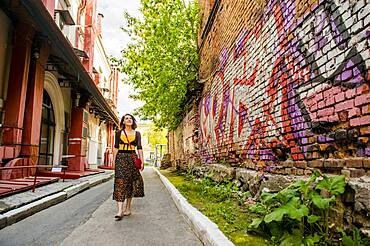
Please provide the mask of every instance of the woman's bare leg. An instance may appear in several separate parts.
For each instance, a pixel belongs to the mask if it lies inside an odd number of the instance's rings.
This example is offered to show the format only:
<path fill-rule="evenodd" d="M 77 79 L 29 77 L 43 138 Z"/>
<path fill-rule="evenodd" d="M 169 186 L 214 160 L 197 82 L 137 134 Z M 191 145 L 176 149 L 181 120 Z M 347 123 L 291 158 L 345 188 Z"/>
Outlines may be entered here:
<path fill-rule="evenodd" d="M 125 210 L 123 214 L 126 215 L 130 215 L 131 213 L 131 206 L 132 198 L 127 198 L 126 206 Z"/>
<path fill-rule="evenodd" d="M 122 216 L 123 214 L 123 202 L 117 202 L 117 207 L 118 211 L 117 216 Z"/>

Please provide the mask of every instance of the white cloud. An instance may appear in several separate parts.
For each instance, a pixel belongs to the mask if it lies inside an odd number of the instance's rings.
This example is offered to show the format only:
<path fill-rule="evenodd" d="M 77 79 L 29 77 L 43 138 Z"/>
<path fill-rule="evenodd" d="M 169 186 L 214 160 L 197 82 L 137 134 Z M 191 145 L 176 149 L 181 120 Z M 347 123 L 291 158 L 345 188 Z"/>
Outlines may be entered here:
<path fill-rule="evenodd" d="M 124 24 L 124 20 L 123 16 L 124 10 L 127 10 L 130 15 L 136 16 L 140 16 L 140 0 L 127 0 L 123 1 L 109 0 L 98 0 L 98 5 L 97 9 L 98 13 L 102 13 L 104 17 L 102 21 L 102 33 L 103 41 L 107 54 L 118 58 L 121 57 L 121 51 L 130 41 L 130 37 L 125 33 L 121 30 L 121 26 Z M 118 107 L 119 116 L 122 117 L 126 113 L 132 113 L 134 109 L 139 107 L 144 103 L 142 102 L 133 100 L 128 96 L 134 93 L 132 87 L 126 84 L 120 83 L 119 86 L 118 98 L 118 102 L 117 109 Z"/>
<path fill-rule="evenodd" d="M 138 107 L 142 106 L 143 104 L 143 102 L 139 101 L 134 101 L 133 99 L 129 98 L 129 95 L 133 93 L 133 90 L 131 86 L 126 84 L 120 83 L 119 88 L 118 104 L 117 106 L 119 113 L 119 117 L 122 117 L 124 114 L 129 113 L 133 113 L 134 110 Z"/>
<path fill-rule="evenodd" d="M 99 0 L 98 3 L 97 11 L 104 15 L 102 23 L 102 32 L 103 40 L 106 50 L 108 54 L 116 57 L 120 57 L 120 51 L 130 42 L 130 37 L 120 29 L 124 24 L 123 13 L 126 9 L 130 15 L 137 16 L 141 15 L 139 9 L 140 7 L 140 0 L 121 1 L 109 0 Z"/>

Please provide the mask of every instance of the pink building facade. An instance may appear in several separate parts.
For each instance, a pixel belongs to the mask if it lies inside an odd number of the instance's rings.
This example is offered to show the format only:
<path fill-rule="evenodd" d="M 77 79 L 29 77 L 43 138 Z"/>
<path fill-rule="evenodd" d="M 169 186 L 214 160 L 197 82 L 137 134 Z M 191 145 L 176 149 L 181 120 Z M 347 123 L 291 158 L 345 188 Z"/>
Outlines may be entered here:
<path fill-rule="evenodd" d="M 111 151 L 113 143 L 113 132 L 118 123 L 117 112 L 118 70 L 108 62 L 101 39 L 101 16 L 96 11 L 96 0 L 58 1 L 52 0 L 22 1 L 3 1 L 0 6 L 0 55 L 0 166 L 7 167 L 42 164 L 49 165 L 67 164 L 69 171 L 84 171 L 94 165 L 111 165 Z M 33 173 L 14 170 L 2 171 L 0 179 L 9 179 L 27 176 Z M 94 64 L 105 64 L 104 69 L 97 69 Z M 95 54 L 98 44 L 101 55 Z"/>

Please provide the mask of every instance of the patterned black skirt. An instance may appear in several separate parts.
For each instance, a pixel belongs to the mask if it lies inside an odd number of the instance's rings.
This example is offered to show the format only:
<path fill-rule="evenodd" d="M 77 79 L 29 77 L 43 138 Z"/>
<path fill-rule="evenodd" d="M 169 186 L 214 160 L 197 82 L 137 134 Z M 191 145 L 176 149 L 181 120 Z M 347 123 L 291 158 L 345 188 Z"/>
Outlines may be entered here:
<path fill-rule="evenodd" d="M 115 177 L 114 186 L 113 199 L 119 202 L 123 202 L 126 198 L 139 197 L 144 197 L 144 190 L 143 179 L 141 175 L 139 170 L 135 166 L 135 161 L 133 157 L 132 158 L 133 153 L 117 153 L 115 164 Z"/>

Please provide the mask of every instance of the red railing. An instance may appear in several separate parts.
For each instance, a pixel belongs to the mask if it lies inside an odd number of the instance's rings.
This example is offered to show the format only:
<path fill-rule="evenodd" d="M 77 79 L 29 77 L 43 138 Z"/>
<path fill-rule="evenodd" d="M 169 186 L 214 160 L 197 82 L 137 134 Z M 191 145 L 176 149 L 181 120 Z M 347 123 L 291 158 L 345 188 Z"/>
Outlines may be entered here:
<path fill-rule="evenodd" d="M 31 169 L 35 168 L 36 170 L 35 172 L 33 185 L 32 192 L 34 192 L 35 191 L 37 175 L 37 169 L 40 168 L 62 168 L 63 174 L 63 183 L 65 180 L 65 173 L 68 166 L 62 165 L 33 165 L 31 166 L 23 166 L 5 167 L 0 167 L 0 171 L 7 170 L 18 169 L 22 169 L 22 175 L 23 173 L 23 169 L 27 169 L 27 173 L 28 175 L 28 170 Z"/>

